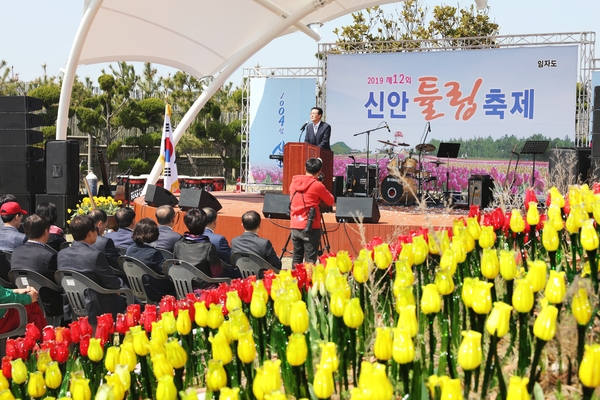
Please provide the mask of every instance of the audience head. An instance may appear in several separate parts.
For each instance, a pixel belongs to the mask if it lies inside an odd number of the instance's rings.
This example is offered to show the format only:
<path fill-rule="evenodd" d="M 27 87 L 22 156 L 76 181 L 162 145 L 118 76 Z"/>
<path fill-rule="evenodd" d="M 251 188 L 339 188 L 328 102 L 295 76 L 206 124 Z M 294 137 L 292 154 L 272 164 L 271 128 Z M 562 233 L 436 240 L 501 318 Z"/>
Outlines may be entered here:
<path fill-rule="evenodd" d="M 133 231 L 132 238 L 135 243 L 139 245 L 146 243 L 150 243 L 155 241 L 159 238 L 159 233 L 158 226 L 155 221 L 149 218 L 142 218 L 136 225 Z"/>
<path fill-rule="evenodd" d="M 322 167 L 322 160 L 319 158 L 311 158 L 306 161 L 305 166 L 306 171 L 312 175 L 316 175 L 317 174 L 321 171 Z"/>
<path fill-rule="evenodd" d="M 11 202 L 18 202 L 18 200 L 16 196 L 12 194 L 3 194 L 5 195 L 0 195 L 0 205 L 1 207 L 4 203 Z"/>
<path fill-rule="evenodd" d="M 169 205 L 165 205 L 158 207 L 155 213 L 156 218 L 159 225 L 166 225 L 171 226 L 174 221 L 175 215 L 175 211 L 173 207 Z"/>
<path fill-rule="evenodd" d="M 44 217 L 49 220 L 51 225 L 55 224 L 58 217 L 57 209 L 54 203 L 48 202 L 42 202 L 37 206 L 36 210 L 36 214 Z"/>
<path fill-rule="evenodd" d="M 37 214 L 33 214 L 27 218 L 24 223 L 24 229 L 27 239 L 41 241 L 45 243 L 49 237 L 47 236 L 45 237 L 45 241 L 40 239 L 44 239 L 44 237 L 47 233 L 49 236 L 49 231 L 51 224 L 49 220 L 43 216 Z"/>
<path fill-rule="evenodd" d="M 27 211 L 21 209 L 20 205 L 16 202 L 9 201 L 5 203 L 0 206 L 0 217 L 4 223 L 9 223 L 13 222 L 14 225 L 20 225 L 23 216 L 28 214 Z"/>
<path fill-rule="evenodd" d="M 253 210 L 251 210 L 243 214 L 242 219 L 242 224 L 245 230 L 248 231 L 255 231 L 260 227 L 261 219 L 259 213 Z"/>
<path fill-rule="evenodd" d="M 205 228 L 207 224 L 207 218 L 206 213 L 202 210 L 194 208 L 189 210 L 184 217 L 184 223 L 186 226 L 189 233 L 193 235 L 200 235 L 204 233 Z"/>
<path fill-rule="evenodd" d="M 217 213 L 213 208 L 209 207 L 204 207 L 206 208 L 201 209 L 205 212 L 207 221 L 207 226 L 211 226 L 214 223 L 216 223 L 217 217 Z"/>
<path fill-rule="evenodd" d="M 115 214 L 115 218 L 117 225 L 121 228 L 130 228 L 134 223 L 135 217 L 135 213 L 133 209 L 129 207 L 124 207 L 117 210 Z"/>
<path fill-rule="evenodd" d="M 90 215 L 77 215 L 71 219 L 70 226 L 70 231 L 72 236 L 75 241 L 84 241 L 88 236 L 90 232 L 97 233 L 97 229 L 95 225 L 94 220 Z M 94 240 L 92 243 L 95 243 L 95 238 Z"/>
<path fill-rule="evenodd" d="M 103 235 L 105 231 L 108 224 L 107 221 L 108 221 L 108 217 L 105 211 L 100 209 L 94 209 L 89 211 L 88 215 L 92 217 L 96 226 L 98 229 L 98 233 L 99 235 Z"/>

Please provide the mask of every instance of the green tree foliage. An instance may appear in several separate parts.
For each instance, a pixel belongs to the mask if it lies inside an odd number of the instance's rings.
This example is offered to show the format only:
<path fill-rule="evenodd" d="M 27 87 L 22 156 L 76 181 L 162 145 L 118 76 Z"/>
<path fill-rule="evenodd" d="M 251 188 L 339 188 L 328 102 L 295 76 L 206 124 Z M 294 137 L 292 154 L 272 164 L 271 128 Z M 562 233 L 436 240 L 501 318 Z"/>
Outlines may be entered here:
<path fill-rule="evenodd" d="M 25 82 L 19 80 L 18 72 L 16 75 L 14 72 L 12 66 L 8 66 L 7 62 L 4 60 L 0 60 L 0 96 L 21 96 L 25 94 Z"/>
<path fill-rule="evenodd" d="M 336 154 L 350 154 L 351 148 L 343 142 L 336 142 L 338 143 L 334 143 L 331 147 L 331 150 Z"/>

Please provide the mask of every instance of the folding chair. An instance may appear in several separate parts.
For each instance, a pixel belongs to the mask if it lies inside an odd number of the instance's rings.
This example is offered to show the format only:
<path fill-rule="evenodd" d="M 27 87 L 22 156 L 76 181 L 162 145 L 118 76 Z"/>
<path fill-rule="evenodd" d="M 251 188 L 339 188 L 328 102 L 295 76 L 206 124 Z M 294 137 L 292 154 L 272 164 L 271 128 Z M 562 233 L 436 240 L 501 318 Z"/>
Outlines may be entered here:
<path fill-rule="evenodd" d="M 251 253 L 232 253 L 231 258 L 231 263 L 239 269 L 241 273 L 243 278 L 246 278 L 253 275 L 261 279 L 263 278 L 263 271 L 267 270 L 271 270 L 277 272 L 279 271 L 271 266 L 272 265 L 258 255 Z"/>
<path fill-rule="evenodd" d="M 126 275 L 130 287 L 134 295 L 143 302 L 151 304 L 157 304 L 159 303 L 148 298 L 143 282 L 143 277 L 146 275 L 158 280 L 170 281 L 169 277 L 158 274 L 153 270 L 141 261 L 132 257 L 126 256 L 120 256 L 118 260 L 119 265 Z"/>
<path fill-rule="evenodd" d="M 157 248 L 162 254 L 165 259 L 165 260 L 170 259 L 174 259 L 173 254 L 171 251 L 164 249 Z"/>
<path fill-rule="evenodd" d="M 221 283 L 230 283 L 231 279 L 229 278 L 212 278 L 203 273 L 190 263 L 182 260 L 172 259 L 164 261 L 163 270 L 171 279 L 174 283 L 178 299 L 184 299 L 188 293 L 192 293 L 194 289 L 192 283 L 194 280 L 211 285 L 217 285 Z"/>
<path fill-rule="evenodd" d="M 60 294 L 64 294 L 63 288 L 36 271 L 21 269 L 14 269 L 9 272 L 9 279 L 15 284 L 17 288 L 27 288 L 29 285 L 38 291 L 38 302 L 44 313 L 45 318 L 52 326 L 56 327 L 60 326 L 62 320 L 64 315 L 64 312 L 59 315 L 48 315 L 44 306 L 42 297 L 41 288 L 45 288 L 59 293 Z"/>
<path fill-rule="evenodd" d="M 28 321 L 27 317 L 26 308 L 22 304 L 16 303 L 5 303 L 0 305 L 0 310 L 7 310 L 11 308 L 15 308 L 19 314 L 20 320 L 19 326 L 13 330 L 5 333 L 0 333 L 0 347 L 2 351 L 5 351 L 5 339 L 11 337 L 24 335 Z"/>
<path fill-rule="evenodd" d="M 122 256 L 126 255 L 127 248 L 126 247 L 116 246 L 115 246 L 117 250 L 118 250 L 120 255 Z"/>

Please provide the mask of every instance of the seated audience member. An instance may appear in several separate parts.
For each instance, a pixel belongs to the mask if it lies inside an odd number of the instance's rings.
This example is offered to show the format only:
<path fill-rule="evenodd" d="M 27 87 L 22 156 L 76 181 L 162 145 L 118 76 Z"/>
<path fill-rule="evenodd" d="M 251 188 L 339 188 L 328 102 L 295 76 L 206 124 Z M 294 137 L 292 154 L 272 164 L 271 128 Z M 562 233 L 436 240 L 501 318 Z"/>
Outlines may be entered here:
<path fill-rule="evenodd" d="M 0 286 L 0 304 L 11 303 L 17 303 L 25 305 L 28 323 L 33 323 L 41 332 L 48 324 L 42 310 L 37 302 L 38 298 L 38 293 L 34 288 L 30 287 L 22 289 L 8 289 Z M 0 333 L 7 333 L 17 328 L 20 323 L 20 318 L 16 309 L 12 308 L 6 310 L 0 310 Z"/>
<path fill-rule="evenodd" d="M 98 231 L 98 235 L 95 243 L 91 247 L 101 252 L 105 255 L 110 266 L 116 269 L 119 269 L 118 260 L 120 254 L 113 241 L 114 240 L 102 235 L 104 235 L 107 225 L 108 218 L 105 210 L 95 209 L 88 213 L 94 220 L 95 225 Z M 124 275 L 120 278 L 124 279 Z"/>
<path fill-rule="evenodd" d="M 2 205 L 8 202 L 18 202 L 18 200 L 16 196 L 12 194 L 3 194 L 5 195 L 0 195 L 0 209 Z M 5 225 L 1 218 L 0 221 L 0 228 Z"/>
<path fill-rule="evenodd" d="M 53 249 L 58 252 L 62 243 L 66 242 L 65 234 L 61 228 L 55 225 L 56 220 L 57 222 L 58 215 L 56 205 L 50 202 L 42 202 L 37 206 L 36 210 L 36 214 L 44 217 L 49 220 L 50 224 L 50 236 L 48 240 L 47 245 Z"/>
<path fill-rule="evenodd" d="M 188 211 L 184 217 L 184 222 L 188 230 L 184 234 L 182 238 L 174 245 L 174 258 L 189 262 L 209 277 L 223 277 L 223 270 L 216 248 L 204 233 L 206 222 L 206 214 L 201 210 L 195 208 Z"/>
<path fill-rule="evenodd" d="M 207 224 L 204 233 L 208 237 L 210 241 L 216 248 L 221 260 L 230 265 L 231 263 L 231 248 L 226 238 L 222 235 L 216 234 L 214 230 L 217 224 L 217 212 L 213 209 L 209 207 L 205 207 L 203 210 L 207 216 Z M 225 277 L 226 276 L 233 279 L 242 277 L 241 274 L 237 268 L 224 268 Z"/>
<path fill-rule="evenodd" d="M 281 261 L 277 256 L 270 241 L 270 240 L 258 237 L 258 232 L 260 228 L 261 218 L 259 214 L 255 211 L 251 210 L 243 214 L 242 219 L 242 224 L 245 230 L 245 232 L 241 235 L 232 239 L 232 253 L 253 253 L 259 256 L 268 262 L 276 269 L 281 269 Z"/>
<path fill-rule="evenodd" d="M 115 214 L 115 220 L 119 228 L 117 231 L 111 232 L 106 234 L 106 237 L 112 239 L 115 245 L 116 246 L 126 248 L 133 244 L 133 240 L 131 236 L 133 232 L 133 228 L 135 225 L 135 213 L 133 209 L 129 207 L 124 207 L 117 210 Z"/>
<path fill-rule="evenodd" d="M 152 243 L 155 248 L 169 250 L 167 251 L 173 252 L 174 244 L 181 239 L 182 235 L 172 230 L 175 218 L 175 211 L 171 205 L 164 205 L 159 207 L 158 207 L 155 213 L 158 225 L 159 233 L 158 239 Z"/>
<path fill-rule="evenodd" d="M 95 243 L 98 233 L 92 217 L 88 215 L 78 215 L 70 221 L 70 231 L 74 240 L 71 246 L 60 251 L 58 255 L 58 270 L 75 271 L 83 274 L 101 286 L 108 289 L 118 289 L 122 287 L 123 283 L 110 267 L 106 258 L 101 252 L 90 246 Z M 116 313 L 123 313 L 126 308 L 126 299 L 116 294 L 100 294 L 89 290 L 86 299 L 86 310 L 92 324 L 96 322 L 96 317 L 105 313 L 111 313 L 116 318 Z"/>
<path fill-rule="evenodd" d="M 16 202 L 5 202 L 0 208 L 0 216 L 5 225 L 0 230 L 0 251 L 12 252 L 15 248 L 24 244 L 27 240 L 26 235 L 18 231 L 24 216 L 28 214 L 27 211 L 21 209 L 20 205 Z"/>
<path fill-rule="evenodd" d="M 24 269 L 37 272 L 54 282 L 54 274 L 57 269 L 57 253 L 53 251 L 45 246 L 50 235 L 50 223 L 45 217 L 34 214 L 25 219 L 24 228 L 28 241 L 22 246 L 16 247 L 11 256 L 11 269 Z M 57 316 L 64 314 L 63 305 L 63 298 L 62 294 L 47 288 L 41 288 L 40 293 L 47 315 Z"/>
<path fill-rule="evenodd" d="M 134 244 L 128 247 L 126 255 L 134 258 L 142 262 L 158 274 L 163 275 L 162 265 L 165 259 L 162 253 L 157 249 L 149 244 L 155 241 L 159 236 L 159 230 L 156 222 L 149 218 L 144 218 L 137 223 L 133 231 L 133 236 Z M 173 284 L 170 280 L 158 280 L 148 276 L 144 276 L 143 281 L 147 296 L 154 301 L 159 301 L 165 295 L 175 295 L 175 288 Z"/>

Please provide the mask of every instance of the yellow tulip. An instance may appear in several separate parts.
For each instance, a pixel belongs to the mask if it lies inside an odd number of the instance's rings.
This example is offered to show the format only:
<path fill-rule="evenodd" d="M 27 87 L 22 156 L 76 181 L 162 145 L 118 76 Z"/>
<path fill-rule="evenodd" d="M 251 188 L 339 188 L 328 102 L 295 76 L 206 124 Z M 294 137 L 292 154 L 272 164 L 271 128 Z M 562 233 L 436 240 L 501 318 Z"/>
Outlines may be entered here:
<path fill-rule="evenodd" d="M 454 255 L 453 259 L 454 267 L 453 274 L 455 271 L 456 265 L 466 261 L 466 255 L 465 246 L 461 234 L 453 237 L 452 240 L 451 249 Z M 460 231 L 464 230 L 464 228 Z"/>
<path fill-rule="evenodd" d="M 569 234 L 574 234 L 578 233 L 580 228 L 581 228 L 581 220 L 576 216 L 578 215 L 572 208 L 571 211 L 567 217 L 565 225 L 566 229 Z"/>
<path fill-rule="evenodd" d="M 31 398 L 39 398 L 43 396 L 46 392 L 46 386 L 42 371 L 37 371 L 29 373 L 29 380 L 27 386 L 27 392 Z"/>
<path fill-rule="evenodd" d="M 499 254 L 500 273 L 504 280 L 508 281 L 513 280 L 516 276 L 517 272 L 516 255 L 515 251 L 502 249 Z"/>
<path fill-rule="evenodd" d="M 486 322 L 486 328 L 490 335 L 495 335 L 500 338 L 508 333 L 510 326 L 510 320 L 511 312 L 513 307 L 503 302 L 495 302 L 492 310 Z"/>
<path fill-rule="evenodd" d="M 314 377 L 313 385 L 313 389 L 315 394 L 318 398 L 325 399 L 329 398 L 333 394 L 334 388 L 334 383 L 331 365 L 327 364 L 323 365 L 318 365 L 317 370 Z"/>
<path fill-rule="evenodd" d="M 500 272 L 500 264 L 498 259 L 497 250 L 494 248 L 484 248 L 483 251 L 481 261 L 481 272 L 484 277 L 490 280 L 492 280 L 496 278 Z"/>
<path fill-rule="evenodd" d="M 549 305 L 546 299 L 541 300 L 542 309 L 538 315 L 534 323 L 534 327 L 533 332 L 536 337 L 542 340 L 546 341 L 550 341 L 554 337 L 556 330 L 556 323 L 558 312 L 558 310 L 555 306 Z"/>
<path fill-rule="evenodd" d="M 512 298 L 512 304 L 516 311 L 523 313 L 528 313 L 532 309 L 534 302 L 534 296 L 533 287 L 530 280 L 525 278 L 525 279 L 515 279 L 516 286 Z"/>
<path fill-rule="evenodd" d="M 208 310 L 206 307 L 205 301 L 200 301 L 202 302 L 195 302 L 194 305 L 195 314 L 194 312 L 195 323 L 200 327 L 205 327 L 207 326 L 208 316 Z"/>
<path fill-rule="evenodd" d="M 229 312 L 230 312 L 237 309 L 241 309 L 242 307 L 242 302 L 236 290 L 233 290 L 226 293 L 226 307 Z"/>
<path fill-rule="evenodd" d="M 308 329 L 309 321 L 309 317 L 307 307 L 305 302 L 301 300 L 293 302 L 291 308 L 290 327 L 292 332 L 299 333 L 305 333 Z"/>
<path fill-rule="evenodd" d="M 231 330 L 231 320 L 225 320 L 218 329 L 217 332 L 224 336 L 227 340 L 227 343 L 230 344 L 233 342 L 233 336 Z"/>
<path fill-rule="evenodd" d="M 557 232 L 561 231 L 564 227 L 564 224 L 562 218 L 562 212 L 560 207 L 556 204 L 551 204 L 547 211 L 548 221 L 552 221 L 552 224 L 554 228 Z"/>
<path fill-rule="evenodd" d="M 344 274 L 349 272 L 352 268 L 352 262 L 349 256 L 347 251 L 343 250 L 340 250 L 336 255 L 336 261 L 338 269 Z"/>
<path fill-rule="evenodd" d="M 212 329 L 216 329 L 224 322 L 224 317 L 222 311 L 222 304 L 211 304 L 209 309 L 207 325 Z"/>
<path fill-rule="evenodd" d="M 149 342 L 150 350 L 150 356 L 151 358 L 158 354 L 165 354 L 166 356 L 165 342 L 158 340 L 153 337 Z"/>
<path fill-rule="evenodd" d="M 358 257 L 354 260 L 353 274 L 354 278 L 357 283 L 364 283 L 368 281 L 370 273 L 373 267 L 373 263 L 371 257 L 370 252 L 365 249 L 361 249 Z"/>
<path fill-rule="evenodd" d="M 436 393 L 436 389 L 439 384 L 439 379 L 437 375 L 430 375 L 427 380 L 426 385 L 429 390 L 431 398 L 435 398 Z"/>
<path fill-rule="evenodd" d="M 254 290 L 252 296 L 250 306 L 250 310 L 253 317 L 257 318 L 261 318 L 265 316 L 267 311 L 266 302 L 261 294 Z"/>
<path fill-rule="evenodd" d="M 600 344 L 595 344 L 591 345 L 585 345 L 585 351 L 579 369 L 579 377 L 582 384 L 589 388 L 595 388 L 600 386 Z"/>
<path fill-rule="evenodd" d="M 400 253 L 398 256 L 398 260 L 405 262 L 407 266 L 412 267 L 414 263 L 413 253 L 414 254 L 413 248 L 413 244 L 411 243 L 404 243 L 402 246 Z"/>
<path fill-rule="evenodd" d="M 392 261 L 392 255 L 390 251 L 388 243 L 382 243 L 382 244 L 375 246 L 373 250 L 374 252 L 374 262 L 378 269 L 387 269 L 390 265 Z"/>
<path fill-rule="evenodd" d="M 128 367 L 129 366 L 120 364 L 115 367 L 115 375 L 118 376 L 123 386 L 125 392 L 129 390 L 131 383 L 131 375 Z"/>
<path fill-rule="evenodd" d="M 12 369 L 12 379 L 16 384 L 20 384 L 24 383 L 27 379 L 27 368 L 25 364 L 22 359 L 18 358 L 18 359 L 11 361 Z"/>
<path fill-rule="evenodd" d="M 281 323 L 285 326 L 290 326 L 291 318 L 292 314 L 291 312 L 292 304 L 293 300 L 292 300 L 286 295 L 282 295 L 277 298 L 274 302 L 274 307 L 275 313 Z"/>
<path fill-rule="evenodd" d="M 585 251 L 592 251 L 598 249 L 599 244 L 599 240 L 598 235 L 593 225 L 594 221 L 592 218 L 587 220 L 583 221 L 581 229 L 580 238 L 580 242 Z"/>
<path fill-rule="evenodd" d="M 496 236 L 494 232 L 494 227 L 490 225 L 489 226 L 485 226 L 481 227 L 481 233 L 479 239 L 479 243 L 480 247 L 485 248 L 490 248 L 495 245 Z"/>
<path fill-rule="evenodd" d="M 443 381 L 440 400 L 461 400 L 463 399 L 461 383 L 459 379 L 447 379 Z"/>
<path fill-rule="evenodd" d="M 181 309 L 183 310 L 179 310 L 176 325 L 177 332 L 182 335 L 186 335 L 190 333 L 192 327 L 188 309 Z"/>
<path fill-rule="evenodd" d="M 482 358 L 481 338 L 482 334 L 475 331 L 462 331 L 461 334 L 463 338 L 458 351 L 458 364 L 465 370 L 474 370 L 481 364 Z"/>
<path fill-rule="evenodd" d="M 565 272 L 564 271 L 558 272 L 551 269 L 549 278 L 545 289 L 544 296 L 550 303 L 555 304 L 563 303 L 564 299 L 566 295 Z"/>
<path fill-rule="evenodd" d="M 125 389 L 122 382 L 117 374 L 106 375 L 105 378 L 106 384 L 109 385 L 114 396 L 115 400 L 120 400 L 124 399 Z"/>
<path fill-rule="evenodd" d="M 549 190 L 551 205 L 555 205 L 556 204 L 559 208 L 563 208 L 565 205 L 565 200 L 561 193 L 560 192 L 556 187 L 556 185 L 549 189 Z"/>
<path fill-rule="evenodd" d="M 0 392 L 0 400 L 15 400 L 15 398 L 11 391 L 9 389 L 5 389 L 1 391 Z M 66 222 L 69 223 L 69 221 Z"/>
<path fill-rule="evenodd" d="M 509 382 L 507 397 L 507 400 L 530 400 L 531 398 L 528 392 L 527 387 L 529 380 L 528 378 L 522 378 L 518 376 L 511 376 Z"/>
<path fill-rule="evenodd" d="M 52 362 L 52 359 L 50 355 L 50 351 L 48 350 L 41 350 L 37 352 L 37 370 L 41 372 L 45 372 L 48 365 L 48 364 Z"/>
<path fill-rule="evenodd" d="M 476 217 L 470 217 L 472 218 L 467 218 L 467 228 L 472 237 L 476 242 L 480 239 L 481 231 L 481 227 Z"/>
<path fill-rule="evenodd" d="M 197 389 L 193 387 L 190 387 L 184 391 L 180 391 L 179 394 L 181 400 L 197 400 L 198 396 Z M 220 394 L 220 399 L 224 399 L 223 392 L 224 388 L 222 388 Z M 235 395 L 235 399 L 237 400 L 237 391 Z M 228 397 L 229 400 L 232 397 Z M 239 388 L 237 388 L 238 390 L 239 392 Z"/>
<path fill-rule="evenodd" d="M 276 391 L 273 391 L 269 394 L 265 394 L 264 399 L 267 400 L 288 400 L 287 395 L 279 390 L 274 390 Z"/>
<path fill-rule="evenodd" d="M 479 278 L 474 278 L 464 277 L 463 284 L 461 292 L 461 298 L 463 302 L 467 308 L 472 308 L 473 302 L 473 295 L 474 291 L 475 283 L 479 281 Z"/>
<path fill-rule="evenodd" d="M 358 386 L 362 388 L 368 388 L 373 380 L 373 364 L 367 361 L 362 361 L 361 364 L 360 373 L 358 379 Z"/>
<path fill-rule="evenodd" d="M 150 349 L 150 343 L 147 336 L 146 332 L 141 330 L 136 332 L 132 333 L 133 339 L 133 349 L 136 354 L 143 357 L 149 353 Z M 186 312 L 189 310 L 185 310 Z"/>
<path fill-rule="evenodd" d="M 129 371 L 133 371 L 137 364 L 137 359 L 136 354 L 133 349 L 133 343 L 123 343 L 121 346 L 121 350 L 119 356 L 119 364 L 128 366 Z"/>
<path fill-rule="evenodd" d="M 221 361 L 225 365 L 229 364 L 232 360 L 233 356 L 231 348 L 228 342 L 226 337 L 221 333 L 217 333 L 216 335 L 209 337 L 209 341 L 211 342 L 212 346 L 212 358 L 216 360 Z"/>
<path fill-rule="evenodd" d="M 328 342 L 324 344 L 322 343 L 318 345 L 321 349 L 321 354 L 320 363 L 321 365 L 326 364 L 330 364 L 332 368 L 332 372 L 336 372 L 339 366 L 339 360 L 337 354 L 336 344 L 332 342 Z"/>
<path fill-rule="evenodd" d="M 426 315 L 438 313 L 441 308 L 441 297 L 436 285 L 434 284 L 429 284 L 424 287 L 420 304 L 421 306 L 421 311 Z"/>
<path fill-rule="evenodd" d="M 306 341 L 305 335 L 300 333 L 293 333 L 289 336 L 289 340 L 286 349 L 286 358 L 289 364 L 293 366 L 299 366 L 303 364 L 306 360 L 308 353 L 308 349 Z"/>
<path fill-rule="evenodd" d="M 111 386 L 105 383 L 103 383 L 98 387 L 94 400 L 115 400 L 115 397 L 113 392 Z"/>
<path fill-rule="evenodd" d="M 242 309 L 239 308 L 229 313 L 229 325 L 228 336 L 230 336 L 230 342 L 239 340 L 240 333 L 251 329 L 250 324 L 246 315 Z M 221 326 L 222 328 L 225 324 L 225 321 Z"/>
<path fill-rule="evenodd" d="M 107 371 L 112 372 L 111 373 L 115 371 L 115 366 L 119 363 L 120 347 L 118 346 L 112 346 L 107 348 L 106 355 L 104 363 L 107 370 Z"/>
<path fill-rule="evenodd" d="M 405 364 L 409 363 L 413 361 L 415 356 L 415 350 L 413 341 L 410 330 L 406 326 L 401 328 L 395 328 L 393 333 L 393 346 L 392 353 L 394 361 L 400 364 Z"/>
<path fill-rule="evenodd" d="M 167 375 L 174 376 L 174 368 L 168 360 L 165 354 L 158 354 L 151 358 L 152 364 L 152 369 L 156 379 L 160 379 L 163 375 Z"/>
<path fill-rule="evenodd" d="M 587 292 L 584 288 L 579 288 L 575 294 L 573 298 L 571 306 L 572 312 L 576 320 L 579 325 L 587 325 L 592 317 L 592 307 L 588 297 Z"/>
<path fill-rule="evenodd" d="M 414 297 L 413 288 L 411 287 L 407 287 L 399 289 L 398 294 L 396 297 L 396 307 L 397 311 L 399 306 L 400 307 L 406 305 L 416 305 L 416 302 Z"/>
<path fill-rule="evenodd" d="M 376 335 L 374 347 L 374 353 L 375 357 L 379 360 L 386 361 L 392 358 L 393 352 L 393 345 L 392 332 L 390 328 L 386 327 L 376 327 Z"/>
<path fill-rule="evenodd" d="M 435 280 L 435 284 L 438 290 L 441 295 L 447 295 L 451 294 L 454 290 L 455 284 L 454 286 L 453 277 L 449 269 L 439 269 L 436 273 Z"/>
<path fill-rule="evenodd" d="M 175 369 L 179 369 L 184 367 L 187 361 L 187 353 L 180 344 L 178 340 L 174 338 L 170 338 L 165 345 L 167 359 Z"/>
<path fill-rule="evenodd" d="M 544 247 L 547 251 L 552 252 L 557 250 L 560 243 L 557 230 L 555 228 L 553 220 L 551 220 L 546 222 L 542 231 L 542 243 Z"/>
<path fill-rule="evenodd" d="M 151 337 L 153 341 L 163 344 L 167 342 L 168 336 L 164 329 L 164 326 L 161 320 L 157 322 L 152 322 L 152 328 Z"/>
<path fill-rule="evenodd" d="M 239 393 L 240 389 L 238 388 L 232 388 L 224 387 L 220 389 L 220 394 L 219 399 L 222 400 L 239 400 Z M 197 399 L 197 395 L 195 391 L 194 390 L 193 396 L 188 400 L 195 400 Z"/>
<path fill-rule="evenodd" d="M 325 283 L 326 279 L 325 269 L 323 265 L 319 264 L 314 266 L 313 265 L 312 285 L 311 290 L 311 294 L 316 297 L 318 293 L 319 294 L 324 297 L 326 293 Z"/>
<path fill-rule="evenodd" d="M 331 295 L 330 304 L 330 310 L 333 315 L 337 317 L 343 317 L 344 312 L 347 304 L 347 299 L 346 301 L 345 293 L 341 290 L 337 290 Z"/>
<path fill-rule="evenodd" d="M 475 240 L 471 234 L 468 228 L 466 228 L 461 230 L 460 235 L 463 245 L 465 253 L 469 253 L 475 248 Z"/>
<path fill-rule="evenodd" d="M 422 264 L 427 258 L 429 251 L 429 249 L 426 241 L 422 234 L 417 236 L 413 237 L 412 249 L 413 253 L 413 263 L 418 266 Z"/>
<path fill-rule="evenodd" d="M 278 360 L 266 360 L 261 368 L 257 372 L 258 382 L 254 381 L 253 384 L 253 391 L 258 399 L 263 398 L 265 394 L 268 394 L 275 390 L 280 390 L 282 383 L 280 371 L 281 360 L 277 359 Z M 256 394 L 259 393 L 260 397 Z M 257 387 L 255 392 L 255 386 Z"/>
<path fill-rule="evenodd" d="M 454 252 L 450 247 L 444 251 L 440 259 L 439 270 L 448 270 L 449 275 L 453 276 L 456 270 L 457 264 L 457 260 Z"/>
<path fill-rule="evenodd" d="M 70 389 L 71 395 L 74 400 L 91 400 L 91 390 L 89 386 L 89 380 L 81 377 L 71 378 Z"/>
<path fill-rule="evenodd" d="M 527 222 L 530 226 L 534 226 L 538 224 L 540 219 L 537 202 L 529 202 L 529 205 L 527 213 Z"/>
<path fill-rule="evenodd" d="M 363 324 L 364 318 L 364 314 L 362 309 L 360 305 L 360 300 L 357 298 L 352 298 L 347 304 L 344 312 L 343 319 L 346 326 L 350 328 L 357 328 Z"/>
<path fill-rule="evenodd" d="M 168 375 L 164 375 L 158 379 L 158 384 L 156 390 L 156 396 L 157 400 L 177 400 L 177 390 L 175 386 L 173 376 Z"/>
<path fill-rule="evenodd" d="M 474 312 L 481 315 L 483 314 L 487 314 L 492 310 L 491 289 L 494 283 L 482 281 L 478 281 L 474 283 L 473 296 L 473 303 L 472 308 Z"/>
<path fill-rule="evenodd" d="M 527 279 L 531 282 L 534 294 L 544 289 L 546 285 L 547 277 L 547 267 L 546 263 L 542 260 L 536 260 L 534 261 L 528 261 L 528 266 L 529 270 L 527 274 Z"/>
<path fill-rule="evenodd" d="M 255 343 L 252 334 L 252 330 L 245 330 L 247 331 L 240 332 L 239 335 L 237 351 L 238 358 L 245 364 L 253 362 L 256 357 L 256 352 Z"/>
<path fill-rule="evenodd" d="M 400 260 L 395 262 L 396 276 L 393 283 L 393 292 L 395 296 L 398 296 L 400 289 L 406 287 L 413 285 L 415 279 L 413 274 L 412 269 L 404 260 Z"/>
<path fill-rule="evenodd" d="M 416 305 L 408 305 L 400 307 L 397 328 L 406 327 L 411 337 L 415 337 L 418 332 L 418 323 L 416 315 Z"/>
<path fill-rule="evenodd" d="M 433 255 L 437 255 L 441 254 L 442 250 L 441 249 L 441 244 L 440 242 L 441 236 L 436 232 L 432 233 L 428 233 L 428 243 L 429 253 Z"/>
<path fill-rule="evenodd" d="M 51 362 L 47 367 L 45 373 L 45 382 L 47 387 L 51 389 L 57 389 L 62 383 L 62 374 L 60 370 L 58 362 Z"/>
<path fill-rule="evenodd" d="M 372 382 L 370 388 L 372 391 L 374 399 L 392 399 L 394 396 L 394 390 L 392 385 L 388 378 L 386 371 L 386 365 L 375 362 L 373 365 L 372 378 Z"/>
<path fill-rule="evenodd" d="M 219 391 L 226 386 L 227 382 L 227 375 L 222 363 L 220 360 L 209 360 L 208 366 L 208 370 L 206 376 L 206 385 L 209 390 L 214 392 Z"/>
<path fill-rule="evenodd" d="M 521 214 L 520 210 L 516 209 L 511 210 L 511 215 L 509 223 L 510 229 L 515 233 L 520 233 L 524 231 L 525 227 L 525 222 Z"/>
<path fill-rule="evenodd" d="M 176 324 L 176 320 L 172 311 L 167 311 L 169 312 L 163 312 L 161 315 L 161 320 L 163 324 L 164 329 L 167 334 L 170 335 L 176 332 L 177 330 Z"/>

